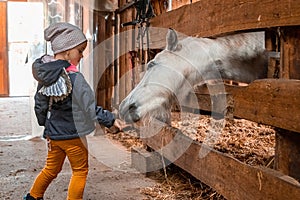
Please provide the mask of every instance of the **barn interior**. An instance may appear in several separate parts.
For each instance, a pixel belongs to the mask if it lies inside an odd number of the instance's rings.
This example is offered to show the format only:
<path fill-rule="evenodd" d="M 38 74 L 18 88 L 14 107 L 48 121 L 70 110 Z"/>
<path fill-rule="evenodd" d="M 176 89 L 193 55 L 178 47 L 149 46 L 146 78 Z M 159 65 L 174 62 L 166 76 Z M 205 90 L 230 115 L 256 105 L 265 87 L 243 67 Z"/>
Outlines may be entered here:
<path fill-rule="evenodd" d="M 264 43 L 268 58 L 267 74 L 265 78 L 248 83 L 231 80 L 223 80 L 222 83 L 211 81 L 194 86 L 194 91 L 189 95 L 197 97 L 197 102 L 188 101 L 183 104 L 174 104 L 172 108 L 172 120 L 170 124 L 159 125 L 158 131 L 150 137 L 138 137 L 142 134 L 139 125 L 131 124 L 130 128 L 114 135 L 107 129 L 103 129 L 109 137 L 121 141 L 128 146 L 132 154 L 133 165 L 143 172 L 152 171 L 153 162 L 160 164 L 154 168 L 165 168 L 168 161 L 210 187 L 220 195 L 219 199 L 298 199 L 300 195 L 300 155 L 300 102 L 300 4 L 296 1 L 269 1 L 265 0 L 257 1 L 247 0 L 243 1 L 229 0 L 225 1 L 193 0 L 50 0 L 45 1 L 31 0 L 26 3 L 41 3 L 44 10 L 42 26 L 45 27 L 56 21 L 69 21 L 81 27 L 89 40 L 89 45 L 80 69 L 95 92 L 97 104 L 118 114 L 119 104 L 137 85 L 142 79 L 147 67 L 147 63 L 166 47 L 166 33 L 170 27 L 179 33 L 179 39 L 189 36 L 199 38 L 215 38 L 240 33 L 262 31 L 266 34 Z M 0 49 L 1 53 L 0 64 L 0 96 L 4 98 L 11 96 L 9 73 L 9 44 L 6 28 L 0 31 Z M 220 134 L 211 146 L 206 135 L 212 127 Z M 0 14 L 6 13 L 9 2 L 27 2 L 25 1 L 0 1 Z M 213 107 L 219 97 L 226 97 L 226 108 Z M 7 26 L 7 17 L 0 18 L 1 28 Z M 49 46 L 44 43 L 44 52 L 49 52 Z M 219 83 L 226 89 L 219 91 Z M 32 134 L 39 135 L 41 130 L 36 128 L 37 132 Z M 224 120 L 211 117 L 215 114 Z M 182 113 L 187 117 L 182 119 Z M 26 41 L 27 47 L 31 43 Z M 215 195 L 212 199 L 218 199 Z"/>

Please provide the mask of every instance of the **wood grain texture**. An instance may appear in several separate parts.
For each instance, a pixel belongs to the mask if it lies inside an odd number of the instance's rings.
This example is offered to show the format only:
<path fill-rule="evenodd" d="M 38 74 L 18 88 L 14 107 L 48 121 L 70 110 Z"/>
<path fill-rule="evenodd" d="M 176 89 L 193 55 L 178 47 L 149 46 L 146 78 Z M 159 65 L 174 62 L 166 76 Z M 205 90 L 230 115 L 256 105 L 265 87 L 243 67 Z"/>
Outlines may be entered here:
<path fill-rule="evenodd" d="M 234 158 L 209 148 L 194 141 L 182 134 L 180 130 L 170 127 L 164 127 L 159 133 L 152 137 L 143 139 L 146 144 L 158 152 L 167 159 L 174 162 L 175 164 L 206 184 L 212 187 L 221 194 L 228 199 L 235 200 L 246 200 L 285 199 L 298 199 L 300 194 L 300 185 L 296 180 L 277 171 L 266 168 L 250 166 L 239 161 Z M 206 156 L 200 157 L 200 153 L 207 152 Z"/>
<path fill-rule="evenodd" d="M 233 99 L 233 115 L 236 117 L 242 118 L 256 122 L 300 133 L 300 80 L 278 79 L 262 79 L 255 81 L 248 86 L 244 87 L 230 86 L 225 86 L 225 91 L 221 91 L 219 95 L 212 94 L 204 87 L 199 87 L 195 93 L 190 95 L 196 95 L 198 99 L 198 102 L 188 101 L 189 97 L 187 99 L 185 107 L 210 111 L 212 110 L 211 102 L 213 96 L 216 98 L 215 105 L 218 104 L 217 98 L 226 95 L 228 100 L 231 95 Z M 223 109 L 216 106 L 216 110 L 221 110 Z M 210 86 L 210 88 L 217 87 L 219 86 Z M 229 108 L 231 106 L 228 102 Z"/>
<path fill-rule="evenodd" d="M 163 28 L 165 29 L 172 28 L 181 33 L 190 36 L 206 37 L 215 36 L 236 32 L 263 29 L 267 29 L 273 27 L 300 25 L 300 6 L 299 1 L 295 0 L 288 1 L 282 0 L 273 1 L 263 0 L 247 0 L 243 1 L 235 0 L 217 0 L 215 1 L 205 0 L 186 5 L 172 11 L 166 12 L 151 19 L 151 27 Z M 165 34 L 162 34 L 162 30 L 152 29 L 151 32 L 152 43 L 154 47 L 160 46 L 164 44 L 164 40 Z"/>

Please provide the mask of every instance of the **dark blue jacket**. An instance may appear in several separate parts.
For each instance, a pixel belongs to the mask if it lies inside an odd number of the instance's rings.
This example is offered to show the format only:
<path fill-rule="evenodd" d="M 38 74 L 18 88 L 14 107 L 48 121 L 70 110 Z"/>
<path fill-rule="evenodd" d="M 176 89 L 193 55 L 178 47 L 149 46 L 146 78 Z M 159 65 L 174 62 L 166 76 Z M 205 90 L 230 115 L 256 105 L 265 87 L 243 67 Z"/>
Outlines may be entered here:
<path fill-rule="evenodd" d="M 71 139 L 86 135 L 95 130 L 95 122 L 98 122 L 104 126 L 109 127 L 113 125 L 115 119 L 113 114 L 107 110 L 105 110 L 101 107 L 95 105 L 95 98 L 94 93 L 84 78 L 82 74 L 78 72 L 74 73 L 68 73 L 72 84 L 72 92 L 63 101 L 53 102 L 51 108 L 50 117 L 47 117 L 47 113 L 49 108 L 49 97 L 45 96 L 38 92 L 43 86 L 48 86 L 56 82 L 62 72 L 63 68 L 66 68 L 70 66 L 69 62 L 63 60 L 59 60 L 48 62 L 44 62 L 40 57 L 32 64 L 32 72 L 34 77 L 38 82 L 37 91 L 35 95 L 35 106 L 34 108 L 39 125 L 45 127 L 43 136 L 55 140 L 60 140 Z"/>

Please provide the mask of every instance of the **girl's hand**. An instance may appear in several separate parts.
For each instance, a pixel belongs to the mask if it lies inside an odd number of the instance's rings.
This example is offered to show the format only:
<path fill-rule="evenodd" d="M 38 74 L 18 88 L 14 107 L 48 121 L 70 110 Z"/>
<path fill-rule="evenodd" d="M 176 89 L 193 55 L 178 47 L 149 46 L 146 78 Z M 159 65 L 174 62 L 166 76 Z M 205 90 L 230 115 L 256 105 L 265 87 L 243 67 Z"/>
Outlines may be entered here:
<path fill-rule="evenodd" d="M 120 130 L 122 130 L 127 127 L 131 125 L 126 124 L 124 121 L 123 121 L 119 119 L 115 119 L 114 124 L 112 124 Z"/>

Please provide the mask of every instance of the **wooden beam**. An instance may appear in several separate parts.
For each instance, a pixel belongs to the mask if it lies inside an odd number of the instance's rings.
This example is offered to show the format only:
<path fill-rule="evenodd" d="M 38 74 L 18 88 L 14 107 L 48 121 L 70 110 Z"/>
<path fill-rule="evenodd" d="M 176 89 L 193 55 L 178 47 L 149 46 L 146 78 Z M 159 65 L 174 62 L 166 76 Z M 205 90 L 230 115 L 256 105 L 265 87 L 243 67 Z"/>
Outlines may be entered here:
<path fill-rule="evenodd" d="M 208 92 L 208 90 L 204 91 L 199 91 L 195 93 L 198 99 L 198 102 L 188 101 L 193 98 L 187 98 L 186 104 L 181 106 L 211 111 L 211 96 L 216 98 L 215 104 L 218 104 L 218 95 L 227 95 L 228 96 L 232 95 L 233 101 L 233 116 L 268 125 L 300 133 L 300 90 L 300 80 L 276 79 L 263 79 L 261 80 L 257 80 L 245 87 L 229 86 L 225 86 L 225 94 L 222 90 L 220 94 L 213 94 Z M 212 88 L 217 86 L 210 86 L 210 92 Z"/>
<path fill-rule="evenodd" d="M 162 28 L 172 28 L 181 33 L 190 36 L 195 36 L 204 37 L 215 36 L 240 31 L 244 31 L 262 29 L 267 29 L 271 27 L 289 26 L 300 25 L 300 3 L 296 0 L 289 1 L 283 0 L 272 1 L 264 0 L 247 0 L 243 1 L 231 0 L 217 0 L 213 1 L 209 0 L 201 0 L 201 1 L 186 5 L 175 10 L 158 15 L 150 20 L 151 27 Z M 166 31 L 154 29 L 151 29 L 151 37 L 153 46 L 159 46 L 156 43 L 164 44 Z"/>
<path fill-rule="evenodd" d="M 280 78 L 299 79 L 300 79 L 300 37 L 299 39 L 300 31 L 300 26 L 296 26 L 298 27 L 284 27 L 280 29 L 281 35 L 281 48 L 280 53 L 281 51 L 280 64 Z"/>
<path fill-rule="evenodd" d="M 221 87 L 218 85 L 210 85 L 210 91 L 204 86 L 197 87 L 196 95 L 198 99 L 198 102 L 188 101 L 186 107 L 197 108 L 203 110 L 211 111 L 213 104 L 215 110 L 223 115 L 229 115 L 222 110 L 232 111 L 234 116 L 246 119 L 260 123 L 277 127 L 276 136 L 276 148 L 275 163 L 276 169 L 289 176 L 300 179 L 300 172 L 299 168 L 300 160 L 299 158 L 300 148 L 299 144 L 300 140 L 300 125 L 299 120 L 300 104 L 298 100 L 300 97 L 300 80 L 276 79 L 267 79 L 265 80 L 258 80 L 246 87 L 226 86 L 224 91 L 216 90 Z M 218 99 L 224 100 L 220 97 L 226 97 L 227 102 L 219 104 Z M 193 98 L 186 98 L 189 100 Z"/>
<path fill-rule="evenodd" d="M 267 168 L 250 166 L 239 161 L 227 155 L 195 142 L 186 136 L 182 134 L 180 130 L 170 127 L 165 127 L 157 134 L 155 136 L 142 139 L 146 144 L 161 154 L 167 159 L 191 174 L 195 177 L 213 188 L 228 199 L 237 200 L 244 199 L 242 200 L 287 199 L 298 199 L 300 194 L 300 184 L 296 180 L 277 171 Z M 204 157 L 199 156 L 202 152 L 207 152 Z"/>
<path fill-rule="evenodd" d="M 295 178 L 300 181 L 300 156 L 299 158 L 300 152 L 300 134 L 298 133 L 293 132 L 281 129 L 277 129 L 276 134 L 276 138 L 275 159 L 275 169 L 280 171 L 285 174 Z"/>
<path fill-rule="evenodd" d="M 1 14 L 0 23 L 0 28 L 1 26 L 0 33 L 0 96 L 8 96 L 9 94 L 9 82 L 8 63 L 8 52 L 7 33 L 7 2 L 5 1 L 0 1 L 0 16 Z"/>
<path fill-rule="evenodd" d="M 300 104 L 299 100 L 300 96 L 300 81 L 293 80 L 271 79 L 265 79 L 256 81 L 244 89 L 244 91 L 237 92 L 234 96 L 234 114 L 235 116 L 251 120 L 256 122 L 270 125 L 288 130 L 300 132 L 300 125 L 299 121 L 300 117 Z"/>

